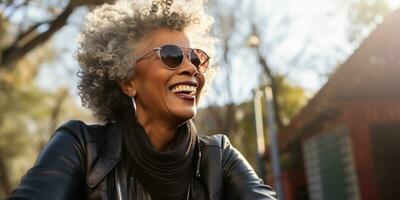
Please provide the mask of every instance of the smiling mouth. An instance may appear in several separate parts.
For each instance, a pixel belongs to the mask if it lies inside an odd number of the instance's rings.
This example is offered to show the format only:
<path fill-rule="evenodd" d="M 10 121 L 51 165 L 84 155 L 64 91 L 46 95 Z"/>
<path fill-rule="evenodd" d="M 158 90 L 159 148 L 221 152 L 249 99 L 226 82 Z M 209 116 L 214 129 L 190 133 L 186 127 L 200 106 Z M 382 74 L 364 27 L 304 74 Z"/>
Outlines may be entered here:
<path fill-rule="evenodd" d="M 177 95 L 179 97 L 183 99 L 193 100 L 195 99 L 195 95 L 197 90 L 197 84 L 195 83 L 189 82 L 191 83 L 184 83 L 176 84 L 171 87 L 170 86 L 170 91 Z"/>
<path fill-rule="evenodd" d="M 174 87 L 171 90 L 173 93 L 180 94 L 195 95 L 196 91 L 196 87 L 195 86 L 183 85 L 178 85 Z"/>

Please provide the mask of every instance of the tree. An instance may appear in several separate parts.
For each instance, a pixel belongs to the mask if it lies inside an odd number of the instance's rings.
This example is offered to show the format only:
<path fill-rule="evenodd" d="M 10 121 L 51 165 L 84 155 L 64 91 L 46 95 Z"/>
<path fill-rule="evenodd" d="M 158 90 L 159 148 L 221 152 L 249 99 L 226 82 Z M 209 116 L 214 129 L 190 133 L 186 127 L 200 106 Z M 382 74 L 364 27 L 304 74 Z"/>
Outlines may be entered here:
<path fill-rule="evenodd" d="M 10 21 L 13 14 L 17 10 L 35 3 L 34 1 L 24 1 L 24 4 L 18 5 L 14 5 L 14 1 L 0 2 L 0 14 L 1 18 L 0 29 L 0 52 L 20 52 L 13 55 L 13 59 L 10 65 L 5 66 L 1 64 L 0 69 L 0 136 L 3 140 L 0 140 L 0 199 L 3 199 L 6 195 L 10 193 L 12 187 L 18 182 L 20 177 L 32 164 L 38 152 L 52 134 L 59 122 L 66 118 L 65 116 L 74 111 L 76 117 L 80 115 L 78 109 L 74 107 L 74 102 L 70 102 L 68 111 L 63 103 L 70 101 L 68 92 L 61 88 L 60 91 L 52 92 L 45 91 L 37 86 L 35 80 L 42 63 L 51 62 L 56 56 L 57 52 L 49 39 L 51 34 L 54 34 L 54 28 L 50 31 L 39 32 L 44 29 L 22 21 L 20 25 L 14 21 Z M 18 36 L 13 35 L 16 33 L 23 34 Z M 23 27 L 32 27 L 28 30 Z M 28 42 L 32 45 L 25 46 Z M 45 32 L 48 34 L 41 35 Z"/>
<path fill-rule="evenodd" d="M 12 161 L 20 155 L 26 155 L 30 149 L 30 144 L 34 143 L 35 140 L 30 133 L 31 133 L 29 124 L 32 125 L 32 117 L 38 118 L 42 115 L 34 115 L 33 113 L 39 106 L 45 94 L 41 91 L 29 84 L 25 84 L 21 82 L 22 77 L 27 75 L 21 73 L 5 74 L 0 80 L 0 97 L 1 95 L 0 108 L 1 112 L 0 117 L 0 136 L 2 139 L 0 143 L 0 198 L 4 194 L 9 194 L 14 183 L 14 169 L 20 166 L 16 166 L 12 167 Z"/>
<path fill-rule="evenodd" d="M 388 0 L 352 0 L 350 1 L 346 1 L 344 5 L 347 7 L 349 20 L 350 24 L 349 31 L 349 41 L 354 42 L 360 43 L 375 26 L 382 21 L 382 20 L 391 10 L 389 5 Z"/>
<path fill-rule="evenodd" d="M 4 199 L 4 196 L 10 193 L 12 187 L 18 183 L 19 179 L 33 163 L 39 151 L 52 135 L 59 124 L 72 116 L 76 119 L 86 119 L 86 121 L 92 121 L 75 103 L 65 88 L 61 88 L 53 92 L 45 91 L 37 86 L 35 80 L 39 64 L 47 61 L 52 58 L 44 56 L 36 62 L 34 60 L 41 57 L 39 54 L 51 55 L 46 53 L 46 48 L 41 48 L 34 51 L 19 62 L 13 70 L 0 73 L 0 112 L 0 146 L 0 199 Z"/>
<path fill-rule="evenodd" d="M 18 24 L 14 24 L 15 33 L 13 33 L 14 37 L 10 37 L 6 45 L 2 46 L 0 50 L 0 69 L 11 69 L 15 67 L 15 62 L 16 62 L 25 56 L 30 52 L 47 41 L 58 31 L 67 24 L 68 17 L 70 16 L 75 9 L 81 6 L 88 6 L 97 5 L 106 2 L 113 2 L 110 0 L 71 0 L 67 1 L 63 0 L 58 0 L 57 2 L 51 1 L 45 1 L 25 0 L 21 1 L 11 0 L 7 0 L 0 3 L 0 8 L 1 22 L 2 24 L 10 22 L 13 16 L 17 13 L 21 14 L 30 10 L 35 9 L 39 12 L 44 12 L 43 16 L 50 15 L 45 19 L 38 20 L 24 19 L 20 20 Z M 4 34 L 4 28 L 0 35 L 0 36 Z"/>
<path fill-rule="evenodd" d="M 213 113 L 217 122 L 217 129 L 231 136 L 235 135 L 234 131 L 237 127 L 237 123 L 233 123 L 236 112 L 236 106 L 234 102 L 233 90 L 234 90 L 233 86 L 231 83 L 231 76 L 233 72 L 232 67 L 232 57 L 234 53 L 232 50 L 233 46 L 232 41 L 237 28 L 237 23 L 238 13 L 230 12 L 236 7 L 241 4 L 241 0 L 232 1 L 230 4 L 216 0 L 208 1 L 208 6 L 216 19 L 213 31 L 221 41 L 219 60 L 218 58 L 221 69 L 218 71 L 225 70 L 224 77 L 221 84 L 214 84 L 212 90 L 213 88 L 214 93 L 225 94 L 225 103 L 226 107 L 224 109 L 220 109 L 216 100 L 217 99 L 208 99 L 209 105 L 208 110 Z"/>

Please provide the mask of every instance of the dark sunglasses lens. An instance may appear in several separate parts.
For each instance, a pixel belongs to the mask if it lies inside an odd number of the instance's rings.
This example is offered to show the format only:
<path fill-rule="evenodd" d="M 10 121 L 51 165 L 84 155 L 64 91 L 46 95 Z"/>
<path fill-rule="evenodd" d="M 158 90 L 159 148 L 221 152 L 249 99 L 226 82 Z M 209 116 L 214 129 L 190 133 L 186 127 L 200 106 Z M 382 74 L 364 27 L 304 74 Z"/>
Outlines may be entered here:
<path fill-rule="evenodd" d="M 170 68 L 176 68 L 182 63 L 183 59 L 183 53 L 181 49 L 177 46 L 173 45 L 164 45 L 166 46 L 162 46 L 160 50 L 160 57 L 163 63 Z"/>
<path fill-rule="evenodd" d="M 190 53 L 191 63 L 195 66 L 197 67 L 200 72 L 204 72 L 207 69 L 208 65 L 208 60 L 209 58 L 207 54 L 203 51 L 199 49 L 193 49 Z"/>

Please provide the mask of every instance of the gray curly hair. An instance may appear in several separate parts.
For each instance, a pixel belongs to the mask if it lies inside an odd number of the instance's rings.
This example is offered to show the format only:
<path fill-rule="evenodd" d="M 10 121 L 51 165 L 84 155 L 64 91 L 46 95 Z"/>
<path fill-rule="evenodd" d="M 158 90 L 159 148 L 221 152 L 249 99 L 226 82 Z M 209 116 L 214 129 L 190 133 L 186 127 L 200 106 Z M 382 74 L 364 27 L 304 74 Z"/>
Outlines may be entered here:
<path fill-rule="evenodd" d="M 77 59 L 81 69 L 78 73 L 80 80 L 78 87 L 79 94 L 83 106 L 91 110 L 94 116 L 101 121 L 113 121 L 117 119 L 121 109 L 125 109 L 129 104 L 129 99 L 120 89 L 119 84 L 129 80 L 134 76 L 134 68 L 137 58 L 134 53 L 135 46 L 146 33 L 159 28 L 167 27 L 173 30 L 184 31 L 188 36 L 196 47 L 204 49 L 212 58 L 215 52 L 215 38 L 210 35 L 210 29 L 213 22 L 213 18 L 204 12 L 202 0 L 159 0 L 155 1 L 137 0 L 120 0 L 113 4 L 104 4 L 96 8 L 88 14 L 86 25 L 86 29 L 80 34 L 78 41 L 79 47 L 77 53 Z M 212 70 L 208 70 L 206 76 L 206 86 L 209 81 Z M 215 68 L 215 63 L 210 61 L 210 69 Z"/>

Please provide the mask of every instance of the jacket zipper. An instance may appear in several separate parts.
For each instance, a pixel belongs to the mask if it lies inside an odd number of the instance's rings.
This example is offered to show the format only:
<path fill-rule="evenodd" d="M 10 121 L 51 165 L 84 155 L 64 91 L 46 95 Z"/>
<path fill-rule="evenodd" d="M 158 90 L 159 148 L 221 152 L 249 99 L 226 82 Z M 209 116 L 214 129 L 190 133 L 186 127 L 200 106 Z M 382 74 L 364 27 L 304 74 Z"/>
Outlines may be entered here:
<path fill-rule="evenodd" d="M 118 200 L 122 200 L 122 196 L 121 187 L 118 174 L 118 166 L 116 166 L 115 174 L 116 186 L 117 194 L 117 198 Z"/>
<path fill-rule="evenodd" d="M 190 191 L 191 185 L 189 184 L 187 192 L 187 196 L 186 199 L 189 200 L 191 199 L 189 199 L 190 197 L 190 193 L 191 189 Z"/>

